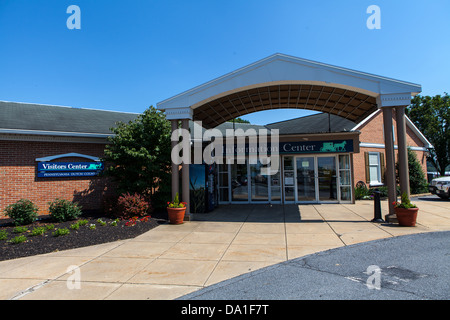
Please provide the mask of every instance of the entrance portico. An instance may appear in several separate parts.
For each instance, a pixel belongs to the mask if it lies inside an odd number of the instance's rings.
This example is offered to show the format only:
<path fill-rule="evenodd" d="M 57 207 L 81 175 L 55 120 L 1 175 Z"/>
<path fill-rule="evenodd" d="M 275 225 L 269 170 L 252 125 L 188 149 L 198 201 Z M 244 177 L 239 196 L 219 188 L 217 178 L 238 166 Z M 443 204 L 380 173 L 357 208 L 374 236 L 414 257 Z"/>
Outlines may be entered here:
<path fill-rule="evenodd" d="M 168 120 L 172 121 L 172 130 L 178 129 L 180 120 L 183 128 L 188 129 L 188 120 L 200 120 L 204 129 L 213 128 L 229 120 L 254 112 L 273 109 L 288 108 L 307 109 L 336 115 L 358 123 L 378 109 L 383 111 L 386 160 L 386 184 L 389 190 L 389 213 L 393 214 L 393 203 L 396 199 L 394 144 L 392 117 L 393 108 L 395 109 L 397 128 L 397 139 L 399 158 L 400 183 L 401 191 L 409 194 L 409 179 L 406 148 L 405 107 L 410 104 L 411 97 L 421 92 L 420 85 L 303 59 L 282 54 L 273 55 L 184 92 L 157 104 L 158 109 L 163 110 Z M 189 204 L 189 172 L 187 163 L 183 163 L 182 178 L 182 200 Z M 178 193 L 178 166 L 172 165 L 172 194 Z"/>

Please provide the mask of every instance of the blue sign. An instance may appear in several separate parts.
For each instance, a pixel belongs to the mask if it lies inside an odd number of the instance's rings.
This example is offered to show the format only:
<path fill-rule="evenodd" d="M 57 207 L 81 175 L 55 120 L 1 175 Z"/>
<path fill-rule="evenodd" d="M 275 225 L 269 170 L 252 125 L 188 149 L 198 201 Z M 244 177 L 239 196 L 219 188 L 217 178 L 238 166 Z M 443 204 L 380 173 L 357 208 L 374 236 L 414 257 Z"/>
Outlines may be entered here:
<path fill-rule="evenodd" d="M 38 172 L 38 177 L 82 177 L 97 176 L 103 169 L 103 162 L 39 162 L 37 170 Z"/>

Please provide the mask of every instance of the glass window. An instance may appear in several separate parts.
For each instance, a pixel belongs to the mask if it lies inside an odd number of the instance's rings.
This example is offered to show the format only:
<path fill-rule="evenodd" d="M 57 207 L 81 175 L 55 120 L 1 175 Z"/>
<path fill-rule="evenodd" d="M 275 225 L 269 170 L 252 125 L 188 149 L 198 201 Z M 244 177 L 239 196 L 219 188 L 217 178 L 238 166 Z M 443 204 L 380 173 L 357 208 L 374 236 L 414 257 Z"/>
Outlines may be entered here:
<path fill-rule="evenodd" d="M 379 184 L 381 183 L 381 179 L 380 158 L 380 153 L 378 152 L 369 152 L 369 176 L 370 184 Z"/>
<path fill-rule="evenodd" d="M 350 156 L 348 155 L 339 155 L 339 166 L 340 188 L 340 200 L 343 201 L 351 201 L 352 197 L 351 179 L 350 160 Z"/>
<path fill-rule="evenodd" d="M 232 201 L 248 201 L 248 182 L 247 163 L 243 164 L 231 164 L 231 177 L 232 197 Z"/>
<path fill-rule="evenodd" d="M 284 170 L 294 170 L 293 163 L 293 157 L 284 157 Z"/>

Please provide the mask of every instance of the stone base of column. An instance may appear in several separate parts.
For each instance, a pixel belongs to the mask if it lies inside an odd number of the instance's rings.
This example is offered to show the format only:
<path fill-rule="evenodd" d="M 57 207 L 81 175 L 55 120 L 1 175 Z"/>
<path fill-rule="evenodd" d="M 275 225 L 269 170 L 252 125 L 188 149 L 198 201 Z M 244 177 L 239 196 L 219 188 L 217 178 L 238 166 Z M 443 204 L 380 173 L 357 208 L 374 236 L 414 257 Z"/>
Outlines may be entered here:
<path fill-rule="evenodd" d="M 396 218 L 396 214 L 389 214 L 385 215 L 385 221 L 389 223 L 398 223 L 397 216 Z"/>
<path fill-rule="evenodd" d="M 192 214 L 186 213 L 184 217 L 184 221 L 192 221 L 193 219 L 193 218 Z"/>

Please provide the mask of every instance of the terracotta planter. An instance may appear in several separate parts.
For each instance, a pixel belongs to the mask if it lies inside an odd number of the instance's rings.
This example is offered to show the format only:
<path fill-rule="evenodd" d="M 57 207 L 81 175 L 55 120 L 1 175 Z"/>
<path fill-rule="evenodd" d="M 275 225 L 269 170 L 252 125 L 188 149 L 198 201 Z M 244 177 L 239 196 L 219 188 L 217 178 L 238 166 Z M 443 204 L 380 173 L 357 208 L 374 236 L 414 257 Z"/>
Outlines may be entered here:
<path fill-rule="evenodd" d="M 414 227 L 416 223 L 417 215 L 419 209 L 417 208 L 403 209 L 405 208 L 395 208 L 395 214 L 396 214 L 399 225 L 409 227 Z"/>
<path fill-rule="evenodd" d="M 184 219 L 186 208 L 168 208 L 170 207 L 167 208 L 170 224 L 182 224 L 184 221 Z"/>

